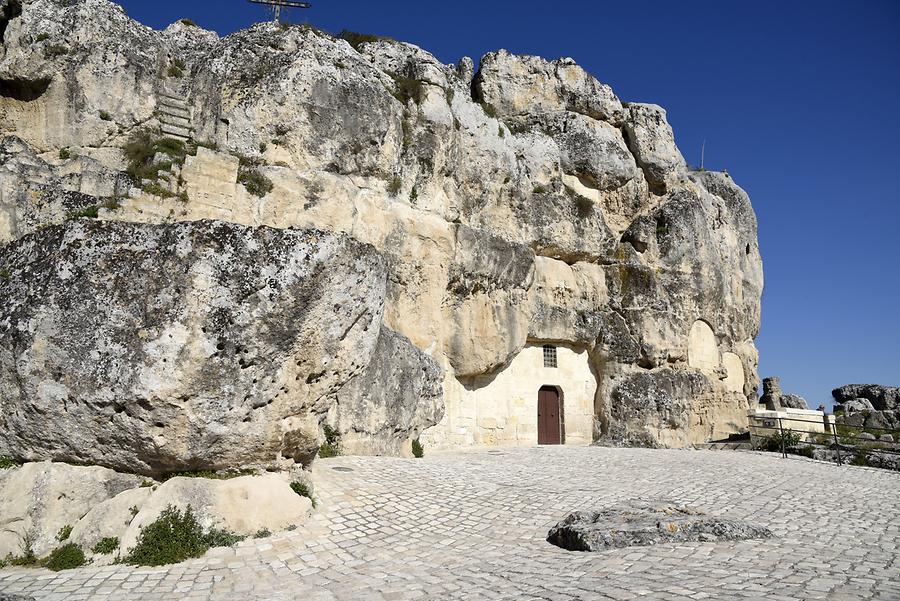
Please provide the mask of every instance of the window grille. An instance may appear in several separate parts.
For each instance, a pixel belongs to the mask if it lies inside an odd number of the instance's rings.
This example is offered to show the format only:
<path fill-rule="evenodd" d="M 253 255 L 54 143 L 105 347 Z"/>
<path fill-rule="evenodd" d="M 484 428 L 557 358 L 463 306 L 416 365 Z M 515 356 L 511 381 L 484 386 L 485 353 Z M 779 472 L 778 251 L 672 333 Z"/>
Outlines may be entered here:
<path fill-rule="evenodd" d="M 557 347 L 550 345 L 544 345 L 543 348 L 543 360 L 545 368 L 558 368 L 557 355 Z"/>

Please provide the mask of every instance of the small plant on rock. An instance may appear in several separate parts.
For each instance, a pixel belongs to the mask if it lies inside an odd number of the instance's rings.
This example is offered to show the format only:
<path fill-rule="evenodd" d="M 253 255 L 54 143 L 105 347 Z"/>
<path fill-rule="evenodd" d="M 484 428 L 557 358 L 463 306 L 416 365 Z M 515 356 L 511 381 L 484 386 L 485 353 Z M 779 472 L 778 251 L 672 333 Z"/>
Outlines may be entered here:
<path fill-rule="evenodd" d="M 358 52 L 362 44 L 376 42 L 386 38 L 371 34 L 365 34 L 347 30 L 343 30 L 338 34 L 338 38 L 342 39 L 348 42 Z"/>
<path fill-rule="evenodd" d="M 56 536 L 56 541 L 62 542 L 68 539 L 71 534 L 73 527 L 70 525 L 66 525 L 61 528 L 58 532 Z"/>
<path fill-rule="evenodd" d="M 300 496 L 306 497 L 310 499 L 313 508 L 317 507 L 317 503 L 309 487 L 306 483 L 299 481 L 295 481 L 290 484 L 291 489 Z"/>
<path fill-rule="evenodd" d="M 389 182 L 387 190 L 391 196 L 396 196 L 400 191 L 402 187 L 402 179 L 398 176 L 396 176 Z"/>
<path fill-rule="evenodd" d="M 170 505 L 162 512 L 157 520 L 142 528 L 136 545 L 122 561 L 127 564 L 134 565 L 157 566 L 175 563 L 202 556 L 209 548 L 217 546 L 231 546 L 243 538 L 226 531 L 215 529 L 205 533 L 189 505 L 184 512 Z"/>
<path fill-rule="evenodd" d="M 77 211 L 71 212 L 67 214 L 66 219 L 70 220 L 82 218 L 96 219 L 99 214 L 99 208 L 96 206 L 89 206 Z"/>
<path fill-rule="evenodd" d="M 53 571 L 59 571 L 77 568 L 85 565 L 86 561 L 84 553 L 80 547 L 73 543 L 69 543 L 54 550 L 50 555 L 43 563 L 44 567 Z"/>
<path fill-rule="evenodd" d="M 412 453 L 415 458 L 424 458 L 424 447 L 418 438 L 415 439 L 413 439 L 411 447 Z"/>
<path fill-rule="evenodd" d="M 256 539 L 267 538 L 271 536 L 272 532 L 266 528 L 262 528 L 257 531 L 254 535 L 255 540 Z"/>
<path fill-rule="evenodd" d="M 340 435 L 334 428 L 327 424 L 323 426 L 323 431 L 326 441 L 319 447 L 319 458 L 326 458 L 339 456 L 341 454 Z"/>
<path fill-rule="evenodd" d="M 242 169 L 239 173 L 238 178 L 238 182 L 244 186 L 250 194 L 262 198 L 274 188 L 272 181 L 264 175 L 255 169 Z"/>
<path fill-rule="evenodd" d="M 99 114 L 100 119 L 106 121 L 111 121 L 112 117 L 110 113 L 104 110 L 101 110 Z"/>
<path fill-rule="evenodd" d="M 113 553 L 119 546 L 120 542 L 117 537 L 106 537 L 97 542 L 92 549 L 92 553 L 106 555 Z"/>
<path fill-rule="evenodd" d="M 71 158 L 71 151 L 67 148 L 62 148 L 59 152 L 59 159 L 63 160 L 67 160 Z"/>
<path fill-rule="evenodd" d="M 68 54 L 68 48 L 62 45 L 55 44 L 44 47 L 43 54 L 46 59 L 51 59 L 62 56 Z"/>
<path fill-rule="evenodd" d="M 198 27 L 197 23 L 191 19 L 189 18 L 181 18 L 180 20 L 179 18 L 179 23 L 191 27 Z"/>
<path fill-rule="evenodd" d="M 426 91 L 422 81 L 415 79 L 395 74 L 392 74 L 395 84 L 394 97 L 403 104 L 407 104 L 411 100 L 420 105 L 425 99 Z"/>
<path fill-rule="evenodd" d="M 0 470 L 12 469 L 20 466 L 21 462 L 9 457 L 4 456 L 0 456 Z M 9 270 L 3 269 L 0 272 L 0 278 L 4 279 L 8 279 L 10 276 Z"/>

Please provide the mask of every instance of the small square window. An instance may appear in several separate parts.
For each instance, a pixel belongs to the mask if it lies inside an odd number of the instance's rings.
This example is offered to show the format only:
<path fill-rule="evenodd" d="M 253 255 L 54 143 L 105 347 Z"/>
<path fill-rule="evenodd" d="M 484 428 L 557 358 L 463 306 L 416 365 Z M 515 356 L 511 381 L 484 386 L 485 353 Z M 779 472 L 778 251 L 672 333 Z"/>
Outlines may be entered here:
<path fill-rule="evenodd" d="M 557 347 L 550 345 L 544 345 L 543 348 L 543 360 L 545 368 L 558 368 L 557 357 Z"/>

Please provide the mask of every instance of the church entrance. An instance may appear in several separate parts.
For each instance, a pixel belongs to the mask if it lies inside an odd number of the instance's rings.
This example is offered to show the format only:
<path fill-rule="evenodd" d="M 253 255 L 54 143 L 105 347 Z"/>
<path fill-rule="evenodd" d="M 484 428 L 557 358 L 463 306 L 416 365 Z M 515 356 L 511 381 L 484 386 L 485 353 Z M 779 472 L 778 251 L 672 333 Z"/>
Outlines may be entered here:
<path fill-rule="evenodd" d="M 558 391 L 555 387 L 549 386 L 544 386 L 540 388 L 538 395 L 538 445 L 561 445 L 560 396 Z"/>

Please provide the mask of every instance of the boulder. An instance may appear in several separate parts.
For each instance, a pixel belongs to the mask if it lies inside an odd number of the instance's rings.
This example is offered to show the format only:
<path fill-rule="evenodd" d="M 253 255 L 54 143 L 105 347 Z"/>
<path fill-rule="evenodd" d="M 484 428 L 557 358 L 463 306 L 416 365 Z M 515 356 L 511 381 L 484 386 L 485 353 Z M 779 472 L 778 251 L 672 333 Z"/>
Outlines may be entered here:
<path fill-rule="evenodd" d="M 442 418 L 444 409 L 441 384 L 442 371 L 432 359 L 412 345 L 408 339 L 382 326 L 377 345 L 372 357 L 364 372 L 352 379 L 336 393 L 331 418 L 341 436 L 341 445 L 343 454 L 399 455 L 410 437 L 414 437 Z"/>
<path fill-rule="evenodd" d="M 688 542 L 715 542 L 770 538 L 773 534 L 766 528 L 734 520 L 710 516 L 696 509 L 667 502 L 636 501 L 629 504 L 609 508 L 598 511 L 577 511 L 570 514 L 550 530 L 547 541 L 569 551 L 603 551 L 614 548 Z"/>
<path fill-rule="evenodd" d="M 876 440 L 876 436 L 874 434 L 867 432 L 861 432 L 855 437 L 859 440 L 868 441 L 874 441 Z"/>
<path fill-rule="evenodd" d="M 80 467 L 61 463 L 35 462 L 10 470 L 0 471 L 0 557 L 23 554 L 29 544 L 36 557 L 44 556 L 61 544 L 56 537 L 64 527 L 73 527 L 93 509 L 127 490 L 138 487 L 142 479 L 137 476 L 118 473 L 102 467 Z"/>
<path fill-rule="evenodd" d="M 851 400 L 860 399 L 865 399 L 869 401 L 875 410 L 884 411 L 900 411 L 900 388 L 869 384 L 856 384 L 839 387 L 833 390 L 832 394 L 836 402 L 841 404 Z"/>
<path fill-rule="evenodd" d="M 879 436 L 878 440 L 881 442 L 891 443 L 895 442 L 894 436 L 890 434 L 883 434 Z"/>
<path fill-rule="evenodd" d="M 845 415 L 849 415 L 857 412 L 874 411 L 875 409 L 872 403 L 868 399 L 862 398 L 855 398 L 843 402 L 840 406 L 844 411 Z"/>
<path fill-rule="evenodd" d="M 781 397 L 781 403 L 783 407 L 788 408 L 807 410 L 809 409 L 807 401 L 801 396 L 793 394 L 786 394 Z"/>
<path fill-rule="evenodd" d="M 78 545 L 87 553 L 103 538 L 121 538 L 139 511 L 150 497 L 153 491 L 151 487 L 143 486 L 138 488 L 127 490 L 95 506 L 74 525 L 69 540 Z"/>
<path fill-rule="evenodd" d="M 385 261 L 371 246 L 324 232 L 245 227 L 209 221 L 154 225 L 79 220 L 43 229 L 0 249 L 0 263 L 10 274 L 0 282 L 0 454 L 28 460 L 47 459 L 102 465 L 126 471 L 151 474 L 194 469 L 218 469 L 251 465 L 272 466 L 288 458 L 306 462 L 318 450 L 319 426 L 337 392 L 367 368 L 379 341 L 385 293 Z M 408 382 L 426 393 L 427 408 L 416 423 L 391 423 L 371 435 L 394 438 L 430 425 L 439 418 L 433 368 L 408 373 Z M 418 396 L 406 394 L 409 415 L 417 412 Z M 381 357 L 383 367 L 394 357 Z"/>
<path fill-rule="evenodd" d="M 246 476 L 225 480 L 198 478 L 174 477 L 159 486 L 143 504 L 121 536 L 120 548 L 123 555 L 131 550 L 138 541 L 141 529 L 154 522 L 168 506 L 185 511 L 189 506 L 201 526 L 206 530 L 215 528 L 239 535 L 250 536 L 261 530 L 276 532 L 304 522 L 312 509 L 310 499 L 293 492 L 285 475 L 267 474 L 260 476 Z"/>

